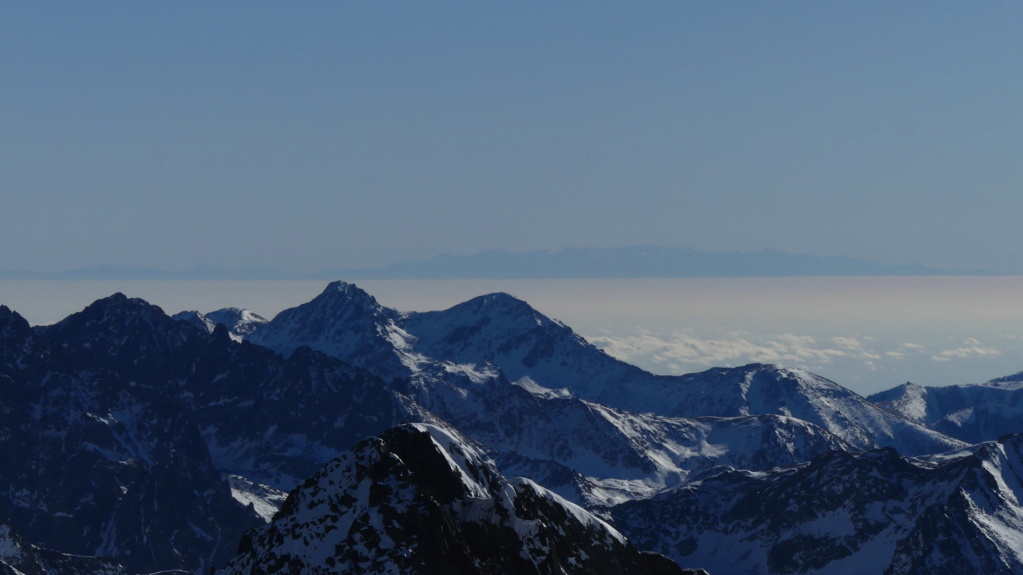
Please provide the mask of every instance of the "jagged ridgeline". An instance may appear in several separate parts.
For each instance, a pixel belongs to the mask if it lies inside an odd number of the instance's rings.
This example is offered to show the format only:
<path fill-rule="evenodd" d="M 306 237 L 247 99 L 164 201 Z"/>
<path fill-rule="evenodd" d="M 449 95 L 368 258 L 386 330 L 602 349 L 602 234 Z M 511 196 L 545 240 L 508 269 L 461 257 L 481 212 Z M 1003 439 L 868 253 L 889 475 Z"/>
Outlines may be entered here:
<path fill-rule="evenodd" d="M 1002 434 L 1023 430 L 1023 415 L 1015 409 L 1019 376 L 955 390 L 903 386 L 868 399 L 810 372 L 757 364 L 681 376 L 656 376 L 610 357 L 558 322 L 508 294 L 487 294 L 444 311 L 409 313 L 388 309 L 351 283 L 334 282 L 311 301 L 267 319 L 239 308 L 169 315 L 146 302 L 116 293 L 53 325 L 35 327 L 0 305 L 0 573 L 151 573 L 159 571 L 246 573 L 672 573 L 683 567 L 722 573 L 922 573 L 951 572 L 1022 573 L 1019 438 Z"/>

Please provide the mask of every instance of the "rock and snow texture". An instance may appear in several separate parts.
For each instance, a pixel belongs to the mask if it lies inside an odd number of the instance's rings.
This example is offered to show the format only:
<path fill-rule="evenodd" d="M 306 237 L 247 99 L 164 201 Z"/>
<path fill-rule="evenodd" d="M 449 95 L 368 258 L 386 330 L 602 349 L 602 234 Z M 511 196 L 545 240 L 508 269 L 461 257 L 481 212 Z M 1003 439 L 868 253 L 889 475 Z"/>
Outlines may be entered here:
<path fill-rule="evenodd" d="M 605 522 L 530 481 L 522 479 L 506 480 L 471 442 L 444 428 L 409 424 L 360 443 L 352 452 L 336 459 L 293 491 L 271 525 L 248 533 L 240 545 L 239 554 L 219 575 L 250 575 L 283 572 L 313 575 L 333 573 L 398 574 L 448 574 L 524 573 L 549 574 L 683 573 L 661 556 L 640 552 Z"/>
<path fill-rule="evenodd" d="M 638 545 L 664 553 L 683 565 L 697 564 L 714 573 L 797 573 L 839 575 L 847 573 L 923 574 L 946 573 L 1023 573 L 1023 481 L 1023 436 L 1015 435 L 935 463 L 907 460 L 888 448 L 859 454 L 835 452 L 821 456 L 804 466 L 761 473 L 727 470 L 706 477 L 679 490 L 644 501 L 629 502 L 611 510 L 617 525 Z"/>
<path fill-rule="evenodd" d="M 20 315 L 0 312 L 0 327 L 5 351 L 0 369 L 0 494 L 0 515 L 33 544 L 77 555 L 113 556 L 133 573 L 179 568 L 204 569 L 224 559 L 226 550 L 244 530 L 258 523 L 256 516 L 235 501 L 209 456 L 194 413 L 182 400 L 175 376 L 187 369 L 182 352 L 190 347 L 197 330 L 170 319 L 155 307 L 119 294 L 98 302 L 55 325 L 32 330 Z"/>
<path fill-rule="evenodd" d="M 652 414 L 635 414 L 570 397 L 538 397 L 500 377 L 459 379 L 452 376 L 431 378 L 421 372 L 412 377 L 412 388 L 407 393 L 422 407 L 469 436 L 489 446 L 502 466 L 510 465 L 508 472 L 530 477 L 578 503 L 593 506 L 606 506 L 638 497 L 647 497 L 661 490 L 684 482 L 690 475 L 719 465 L 733 465 L 745 468 L 764 469 L 806 461 L 832 449 L 853 449 L 850 445 L 817 426 L 782 416 L 751 416 L 736 418 L 669 418 Z"/>
<path fill-rule="evenodd" d="M 641 413 L 650 412 L 669 417 L 733 417 L 769 414 L 794 417 L 821 427 L 858 448 L 893 447 L 905 454 L 925 454 L 962 447 L 961 443 L 875 407 L 860 396 L 835 383 L 805 371 L 755 364 L 734 368 L 721 368 L 684 376 L 656 376 L 606 355 L 557 321 L 549 319 L 521 301 L 503 293 L 479 297 L 444 311 L 406 314 L 401 325 L 413 338 L 413 348 L 431 357 L 461 363 L 486 359 L 499 367 L 510 380 L 524 380 L 534 389 L 565 390 L 580 398 L 624 410 Z"/>
<path fill-rule="evenodd" d="M 279 510 L 286 498 L 287 493 L 268 485 L 257 483 L 242 475 L 228 475 L 228 480 L 233 498 L 244 506 L 251 505 L 256 514 L 268 523 L 272 520 L 273 515 Z"/>
<path fill-rule="evenodd" d="M 558 361 L 589 371 L 591 360 L 624 373 L 651 375 L 604 355 L 559 323 L 546 318 L 518 299 L 500 293 L 475 299 L 452 310 L 430 314 L 405 314 L 385 308 L 355 286 L 336 281 L 309 303 L 284 311 L 248 339 L 289 355 L 306 345 L 391 379 L 390 386 L 425 413 L 430 413 L 492 448 L 500 463 L 514 464 L 517 472 L 543 482 L 578 503 L 602 506 L 652 494 L 685 481 L 690 474 L 718 465 L 736 465 L 762 469 L 805 461 L 830 449 L 851 449 L 850 444 L 818 426 L 783 415 L 752 415 L 737 412 L 736 417 L 692 419 L 632 413 L 581 399 L 569 393 L 540 393 L 521 383 L 529 378 L 525 366 L 511 372 L 518 382 L 510 381 L 504 368 L 488 360 L 512 344 L 526 350 L 519 355 L 552 358 L 549 347 L 565 348 Z"/>
<path fill-rule="evenodd" d="M 931 387 L 909 383 L 869 396 L 870 401 L 902 417 L 968 443 L 976 443 L 993 440 L 1004 435 L 1023 431 L 1023 374 L 1015 374 L 980 384 Z"/>
<path fill-rule="evenodd" d="M 829 380 L 803 370 L 783 368 L 771 365 L 753 364 L 735 368 L 715 368 L 701 373 L 678 376 L 678 387 L 666 392 L 673 397 L 676 413 L 687 416 L 773 413 L 797 418 L 820 426 L 860 449 L 891 447 L 905 455 L 929 454 L 963 447 L 964 443 L 879 408 L 857 394 Z"/>

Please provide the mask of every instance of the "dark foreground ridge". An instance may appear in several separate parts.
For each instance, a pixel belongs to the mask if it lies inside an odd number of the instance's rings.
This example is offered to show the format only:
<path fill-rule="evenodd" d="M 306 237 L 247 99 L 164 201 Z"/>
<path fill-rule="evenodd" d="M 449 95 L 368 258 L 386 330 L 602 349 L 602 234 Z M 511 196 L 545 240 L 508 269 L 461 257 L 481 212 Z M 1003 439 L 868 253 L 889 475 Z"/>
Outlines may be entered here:
<path fill-rule="evenodd" d="M 217 575 L 261 575 L 279 572 L 313 574 L 344 573 L 389 574 L 549 574 L 638 575 L 694 573 L 683 570 L 663 556 L 640 552 L 613 528 L 582 509 L 527 480 L 505 480 L 477 448 L 455 434 L 435 426 L 414 425 L 396 428 L 359 444 L 352 452 L 336 459 L 293 491 L 271 524 L 244 536 L 238 557 Z"/>

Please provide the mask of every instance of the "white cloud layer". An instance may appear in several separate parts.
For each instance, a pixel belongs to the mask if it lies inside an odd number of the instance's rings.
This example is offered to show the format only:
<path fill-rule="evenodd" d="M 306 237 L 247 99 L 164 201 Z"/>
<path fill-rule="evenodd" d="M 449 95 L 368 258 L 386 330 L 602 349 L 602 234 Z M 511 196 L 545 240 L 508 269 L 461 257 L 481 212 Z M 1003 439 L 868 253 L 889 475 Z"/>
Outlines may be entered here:
<path fill-rule="evenodd" d="M 939 349 L 911 342 L 902 343 L 887 349 L 876 349 L 873 338 L 861 336 L 839 336 L 824 338 L 789 333 L 765 335 L 754 335 L 743 332 L 730 332 L 710 337 L 702 337 L 690 331 L 676 331 L 667 336 L 661 336 L 639 328 L 632 335 L 620 336 L 605 335 L 586 338 L 612 356 L 631 363 L 652 366 L 675 373 L 690 371 L 696 367 L 731 366 L 747 363 L 771 363 L 811 369 L 820 368 L 838 361 L 854 361 L 873 369 L 876 364 L 909 361 L 915 358 L 941 362 L 988 358 L 1002 354 L 1000 350 L 982 345 L 975 337 L 964 340 L 960 346 L 949 349 Z"/>
<path fill-rule="evenodd" d="M 961 347 L 939 351 L 931 356 L 934 361 L 950 361 L 954 359 L 963 359 L 988 357 L 1000 355 L 1001 351 L 997 349 L 989 347 L 982 347 L 981 342 L 974 338 L 969 338 L 964 341 Z"/>
<path fill-rule="evenodd" d="M 635 334 L 622 337 L 602 336 L 586 338 L 594 344 L 616 358 L 635 363 L 651 362 L 665 366 L 674 371 L 683 371 L 686 365 L 734 365 L 742 363 L 772 363 L 804 367 L 827 365 L 839 358 L 858 360 L 870 363 L 881 358 L 880 354 L 867 347 L 856 337 L 832 337 L 828 342 L 820 342 L 811 335 L 779 334 L 756 337 L 740 332 L 733 332 L 712 339 L 702 338 L 690 332 L 678 331 L 667 337 L 659 337 L 645 330 L 638 330 Z"/>

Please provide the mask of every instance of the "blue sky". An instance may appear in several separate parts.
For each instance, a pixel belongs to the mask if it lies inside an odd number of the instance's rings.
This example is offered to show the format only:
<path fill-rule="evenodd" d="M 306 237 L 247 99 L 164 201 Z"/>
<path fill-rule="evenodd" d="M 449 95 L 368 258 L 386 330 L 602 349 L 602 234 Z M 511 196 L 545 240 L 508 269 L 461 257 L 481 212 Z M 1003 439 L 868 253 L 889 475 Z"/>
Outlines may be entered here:
<path fill-rule="evenodd" d="M 56 270 L 105 264 L 165 267 L 270 265 L 298 271 L 343 266 L 385 265 L 400 259 L 501 248 L 515 250 L 647 244 L 731 251 L 772 249 L 952 268 L 1023 272 L 1019 217 L 1023 210 L 1023 58 L 1023 8 L 1008 2 L 937 2 L 804 2 L 528 2 L 80 3 L 5 3 L 0 9 L 0 195 L 0 269 Z"/>

